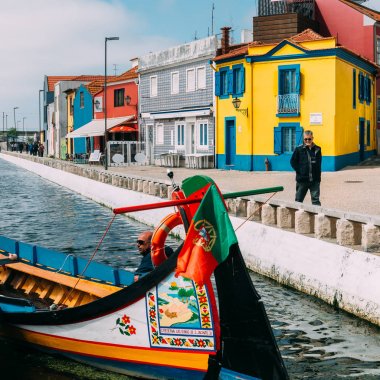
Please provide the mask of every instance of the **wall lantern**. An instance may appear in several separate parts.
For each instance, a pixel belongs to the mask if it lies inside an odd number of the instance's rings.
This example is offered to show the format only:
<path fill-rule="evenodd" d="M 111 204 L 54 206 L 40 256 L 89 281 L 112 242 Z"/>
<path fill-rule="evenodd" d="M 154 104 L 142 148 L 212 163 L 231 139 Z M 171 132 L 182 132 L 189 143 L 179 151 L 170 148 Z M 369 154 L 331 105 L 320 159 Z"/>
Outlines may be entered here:
<path fill-rule="evenodd" d="M 240 109 L 241 101 L 239 98 L 235 97 L 232 101 L 232 103 L 236 111 L 240 112 L 246 116 L 247 118 L 248 116 L 248 108 L 242 109 Z"/>
<path fill-rule="evenodd" d="M 131 99 L 131 98 L 128 94 L 125 98 L 126 105 L 130 105 Z"/>

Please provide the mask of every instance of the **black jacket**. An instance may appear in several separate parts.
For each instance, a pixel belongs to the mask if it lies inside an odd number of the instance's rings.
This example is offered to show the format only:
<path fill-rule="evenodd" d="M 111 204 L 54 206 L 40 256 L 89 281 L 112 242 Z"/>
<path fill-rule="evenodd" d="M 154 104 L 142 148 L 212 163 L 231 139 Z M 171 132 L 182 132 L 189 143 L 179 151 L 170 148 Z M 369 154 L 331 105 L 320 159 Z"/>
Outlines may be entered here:
<path fill-rule="evenodd" d="M 150 272 L 154 269 L 153 264 L 151 258 L 151 250 L 150 248 L 142 254 L 143 256 L 139 266 L 138 267 L 134 273 L 136 275 L 141 276 L 145 275 Z M 172 247 L 166 246 L 163 248 L 165 249 L 165 253 L 167 257 L 171 256 L 173 253 Z"/>
<path fill-rule="evenodd" d="M 296 172 L 296 181 L 299 182 L 313 182 L 311 181 L 320 182 L 321 180 L 321 169 L 322 157 L 321 148 L 314 144 L 310 149 L 303 145 L 296 147 L 291 158 L 290 163 L 292 167 Z"/>

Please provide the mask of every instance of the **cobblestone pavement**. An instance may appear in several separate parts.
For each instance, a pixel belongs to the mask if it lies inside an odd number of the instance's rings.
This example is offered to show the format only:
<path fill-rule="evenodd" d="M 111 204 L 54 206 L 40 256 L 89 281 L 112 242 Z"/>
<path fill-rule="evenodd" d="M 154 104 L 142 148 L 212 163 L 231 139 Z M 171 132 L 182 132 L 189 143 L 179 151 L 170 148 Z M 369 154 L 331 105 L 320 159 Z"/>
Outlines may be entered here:
<path fill-rule="evenodd" d="M 323 207 L 357 213 L 380 216 L 380 155 L 364 161 L 361 165 L 348 167 L 336 172 L 322 172 L 321 193 L 321 202 Z M 212 169 L 200 169 L 174 168 L 174 181 L 180 184 L 184 178 L 197 174 L 207 175 L 212 178 L 223 191 L 227 192 L 278 186 L 284 186 L 284 191 L 276 194 L 274 198 L 293 201 L 295 192 L 295 172 L 249 172 Z M 167 168 L 156 166 L 131 166 L 129 167 L 109 167 L 108 171 L 149 179 L 168 181 Z M 309 193 L 305 199 L 305 203 L 311 204 Z M 103 170 L 100 165 L 91 167 Z"/>

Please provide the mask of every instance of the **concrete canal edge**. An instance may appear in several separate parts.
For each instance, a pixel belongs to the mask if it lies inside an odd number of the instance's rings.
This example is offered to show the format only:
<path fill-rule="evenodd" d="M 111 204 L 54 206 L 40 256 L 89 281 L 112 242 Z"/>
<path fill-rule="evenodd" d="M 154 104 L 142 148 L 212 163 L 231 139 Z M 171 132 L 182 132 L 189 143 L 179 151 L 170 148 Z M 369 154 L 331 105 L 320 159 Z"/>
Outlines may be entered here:
<path fill-rule="evenodd" d="M 374 324 L 380 326 L 380 257 L 376 255 L 282 229 L 249 220 L 243 224 L 244 219 L 230 216 L 239 240 L 241 250 L 248 268 L 307 294 L 312 295 Z M 165 199 L 149 194 L 148 184 L 141 181 L 139 190 L 136 180 L 135 191 L 88 178 L 33 161 L 6 154 L 0 154 L 0 158 L 19 166 L 61 186 L 65 187 L 110 208 L 161 201 Z M 129 214 L 132 218 L 151 226 L 156 225 L 169 211 L 164 209 L 158 209 Z M 178 229 L 174 232 L 183 237 L 182 229 Z M 158 187 L 150 192 L 157 193 Z"/>

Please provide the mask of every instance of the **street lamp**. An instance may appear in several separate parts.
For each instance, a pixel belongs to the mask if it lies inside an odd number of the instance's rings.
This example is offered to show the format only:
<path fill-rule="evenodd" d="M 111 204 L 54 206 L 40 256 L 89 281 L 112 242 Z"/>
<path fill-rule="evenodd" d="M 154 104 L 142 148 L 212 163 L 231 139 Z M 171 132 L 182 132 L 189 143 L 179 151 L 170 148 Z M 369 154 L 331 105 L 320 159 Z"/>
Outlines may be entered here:
<path fill-rule="evenodd" d="M 25 129 L 24 122 L 26 118 L 27 117 L 23 117 L 23 130 L 25 138 L 26 141 L 26 133 Z"/>
<path fill-rule="evenodd" d="M 17 131 L 16 120 L 16 109 L 20 108 L 17 106 L 15 107 L 13 107 L 14 115 L 14 127 Z"/>
<path fill-rule="evenodd" d="M 106 171 L 108 169 L 107 150 L 107 41 L 118 40 L 119 40 L 119 37 L 105 37 L 105 66 L 104 87 L 104 116 L 105 122 L 104 149 L 104 165 Z"/>

